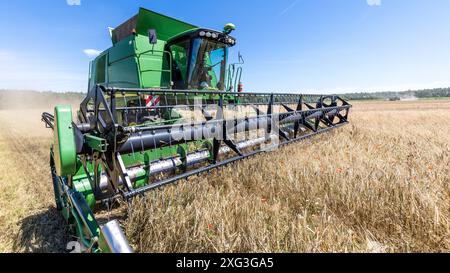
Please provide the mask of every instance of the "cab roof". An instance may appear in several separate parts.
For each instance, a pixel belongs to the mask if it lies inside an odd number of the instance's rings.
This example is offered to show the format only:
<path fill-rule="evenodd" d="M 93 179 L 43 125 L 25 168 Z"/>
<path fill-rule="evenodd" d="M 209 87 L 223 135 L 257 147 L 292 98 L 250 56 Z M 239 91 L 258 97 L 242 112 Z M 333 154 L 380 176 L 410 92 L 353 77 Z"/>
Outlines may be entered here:
<path fill-rule="evenodd" d="M 226 44 L 230 46 L 234 46 L 236 43 L 236 39 L 233 37 L 229 35 L 219 31 L 210 29 L 202 28 L 198 28 L 196 29 L 189 30 L 172 37 L 168 42 L 168 44 L 173 44 L 181 41 L 187 39 L 198 38 L 202 38 L 222 43 Z"/>
<path fill-rule="evenodd" d="M 198 27 L 194 25 L 154 12 L 144 8 L 140 8 L 138 14 L 134 16 L 116 28 L 112 30 L 112 42 L 115 44 L 131 35 L 136 34 L 148 36 L 148 29 L 155 29 L 159 40 L 167 41 L 173 37 L 188 31 L 198 29 Z"/>

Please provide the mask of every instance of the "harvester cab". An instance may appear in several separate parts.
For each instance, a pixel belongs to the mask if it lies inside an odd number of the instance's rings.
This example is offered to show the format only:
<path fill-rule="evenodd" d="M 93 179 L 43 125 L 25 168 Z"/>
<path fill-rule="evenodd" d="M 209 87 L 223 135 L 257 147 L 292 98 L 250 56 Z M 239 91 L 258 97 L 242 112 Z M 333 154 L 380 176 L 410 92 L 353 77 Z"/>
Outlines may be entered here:
<path fill-rule="evenodd" d="M 197 27 L 141 8 L 140 13 L 118 27 L 110 30 L 113 46 L 94 60 L 91 65 L 90 88 L 100 84 L 106 87 L 149 88 L 156 88 L 186 90 L 207 90 L 226 91 L 226 77 L 228 49 L 236 44 L 236 40 L 229 35 L 236 27 L 232 24 L 227 24 L 222 32 Z"/>
<path fill-rule="evenodd" d="M 203 29 L 198 29 L 181 35 L 172 39 L 168 42 L 167 49 L 172 54 L 173 62 L 173 74 L 174 88 L 182 90 L 210 90 L 225 91 L 225 79 L 227 64 L 228 47 L 236 45 L 235 39 L 226 34 L 211 30 Z"/>
<path fill-rule="evenodd" d="M 347 124 L 351 105 L 337 95 L 280 94 L 238 92 L 242 73 L 241 62 L 227 67 L 228 49 L 236 44 L 236 39 L 230 36 L 235 27 L 231 24 L 226 25 L 223 31 L 215 31 L 194 26 L 141 8 L 138 14 L 110 32 L 113 46 L 98 56 L 91 64 L 88 93 L 85 99 L 81 102 L 77 120 L 73 122 L 71 106 L 55 106 L 54 116 L 45 112 L 41 118 L 54 132 L 54 142 L 51 148 L 50 166 L 52 173 L 56 204 L 66 221 L 73 227 L 78 239 L 86 251 L 97 252 L 130 252 L 131 248 L 117 221 L 105 223 L 95 218 L 96 212 L 113 207 L 120 200 L 129 201 L 152 190 L 166 186 L 261 153 L 323 133 Z"/>

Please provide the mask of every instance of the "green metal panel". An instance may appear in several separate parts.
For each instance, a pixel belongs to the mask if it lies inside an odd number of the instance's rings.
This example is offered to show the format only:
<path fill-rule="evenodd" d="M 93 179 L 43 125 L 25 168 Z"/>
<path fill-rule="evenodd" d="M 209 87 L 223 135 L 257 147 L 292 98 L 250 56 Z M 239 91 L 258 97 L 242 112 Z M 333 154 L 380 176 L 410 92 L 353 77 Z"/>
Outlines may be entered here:
<path fill-rule="evenodd" d="M 134 88 L 153 88 L 170 87 L 171 77 L 170 53 L 164 51 L 165 46 L 165 42 L 160 40 L 154 45 L 149 44 L 147 36 L 138 35 L 129 39 L 123 40 L 110 49 L 108 51 L 109 60 L 107 70 L 107 86 Z M 100 60 L 98 58 L 96 62 Z"/>
<path fill-rule="evenodd" d="M 117 43 L 111 48 L 108 50 L 109 54 L 109 63 L 111 64 L 120 60 L 124 58 L 129 58 L 135 56 L 135 51 L 134 36 L 131 36 Z"/>
<path fill-rule="evenodd" d="M 158 39 L 162 40 L 167 41 L 171 38 L 181 33 L 198 28 L 198 27 L 164 15 L 153 12 L 144 8 L 140 8 L 138 16 L 137 25 L 136 30 L 138 34 L 144 35 L 148 35 L 148 29 L 155 29 L 157 32 Z"/>
<path fill-rule="evenodd" d="M 72 126 L 72 113 L 71 106 L 65 105 L 55 107 L 55 122 L 54 145 L 54 153 L 55 165 L 58 176 L 70 176 L 76 173 L 76 152 L 75 135 Z"/>
<path fill-rule="evenodd" d="M 83 137 L 85 137 L 85 141 L 88 146 L 93 149 L 100 152 L 107 152 L 107 147 L 108 145 L 106 139 L 101 138 L 88 134 L 87 134 Z"/>
<path fill-rule="evenodd" d="M 90 184 L 89 179 L 86 178 L 78 180 L 74 179 L 74 186 L 75 190 L 83 195 L 90 209 L 94 209 L 96 202 L 95 196 L 94 196 L 92 187 Z"/>
<path fill-rule="evenodd" d="M 89 85 L 89 89 L 93 88 L 96 84 L 103 84 L 103 85 L 107 84 L 108 78 L 107 72 L 106 71 L 108 56 L 108 51 L 105 51 L 99 55 L 95 60 L 91 62 L 90 66 Z"/>
<path fill-rule="evenodd" d="M 141 82 L 141 88 L 147 88 L 170 87 L 171 75 L 170 54 L 164 51 L 166 42 L 158 39 L 158 43 L 154 45 L 150 44 L 147 36 L 138 35 L 135 39 L 136 47 L 136 51 L 138 59 Z"/>
<path fill-rule="evenodd" d="M 132 36 L 128 38 L 121 41 L 108 50 L 109 61 L 107 69 L 108 81 L 107 85 L 117 87 L 124 87 L 139 88 L 141 87 L 139 79 L 134 38 L 133 36 Z"/>
<path fill-rule="evenodd" d="M 83 243 L 85 247 L 90 248 L 98 240 L 100 233 L 100 228 L 91 209 L 88 204 L 83 194 L 77 191 L 69 190 L 68 193 L 70 199 L 71 207 L 71 214 L 74 218 L 76 226 L 77 233 L 79 238 Z"/>
<path fill-rule="evenodd" d="M 113 64 L 108 67 L 108 72 L 109 80 L 106 86 L 111 86 L 121 88 L 119 87 L 128 88 L 141 88 L 141 84 L 140 82 L 139 75 L 137 67 L 137 58 L 133 57 L 126 59 L 122 60 Z"/>

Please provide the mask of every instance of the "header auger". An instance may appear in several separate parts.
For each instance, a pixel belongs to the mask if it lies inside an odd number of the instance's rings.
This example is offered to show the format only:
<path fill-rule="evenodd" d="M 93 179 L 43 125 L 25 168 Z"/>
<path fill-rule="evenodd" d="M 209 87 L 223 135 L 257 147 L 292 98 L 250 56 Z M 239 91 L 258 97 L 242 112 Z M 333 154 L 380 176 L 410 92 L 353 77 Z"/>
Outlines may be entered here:
<path fill-rule="evenodd" d="M 89 90 L 86 99 L 81 103 L 75 123 L 69 106 L 56 106 L 54 116 L 44 113 L 43 120 L 54 132 L 54 143 L 51 149 L 51 166 L 57 206 L 66 220 L 75 227 L 79 240 L 87 252 L 131 252 L 130 247 L 116 220 L 101 227 L 94 216 L 99 204 L 110 204 L 119 198 L 128 201 L 147 192 L 246 158 L 337 128 L 348 123 L 348 116 L 351 105 L 338 96 L 286 94 L 250 93 L 239 92 L 231 83 L 240 82 L 240 73 L 228 73 L 227 60 L 228 48 L 235 45 L 236 40 L 229 35 L 235 26 L 229 23 L 222 32 L 199 28 L 141 8 L 139 14 L 110 32 L 114 46 L 100 55 L 91 65 Z"/>

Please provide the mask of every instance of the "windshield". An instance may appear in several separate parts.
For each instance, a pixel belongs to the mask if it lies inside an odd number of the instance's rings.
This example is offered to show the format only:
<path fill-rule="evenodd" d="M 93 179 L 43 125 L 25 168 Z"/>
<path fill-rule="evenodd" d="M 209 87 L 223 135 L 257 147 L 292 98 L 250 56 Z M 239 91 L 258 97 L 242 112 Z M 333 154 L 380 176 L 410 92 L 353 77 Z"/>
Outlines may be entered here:
<path fill-rule="evenodd" d="M 201 38 L 187 39 L 169 46 L 173 59 L 173 77 L 174 87 L 178 89 L 203 90 L 201 89 L 218 90 L 225 90 L 225 79 L 227 56 L 227 45 L 222 43 Z"/>
<path fill-rule="evenodd" d="M 193 41 L 192 49 L 192 53 L 190 57 L 190 63 L 188 75 L 188 89 L 209 89 L 224 90 L 225 72 L 226 67 L 227 49 L 224 44 L 199 38 Z"/>

